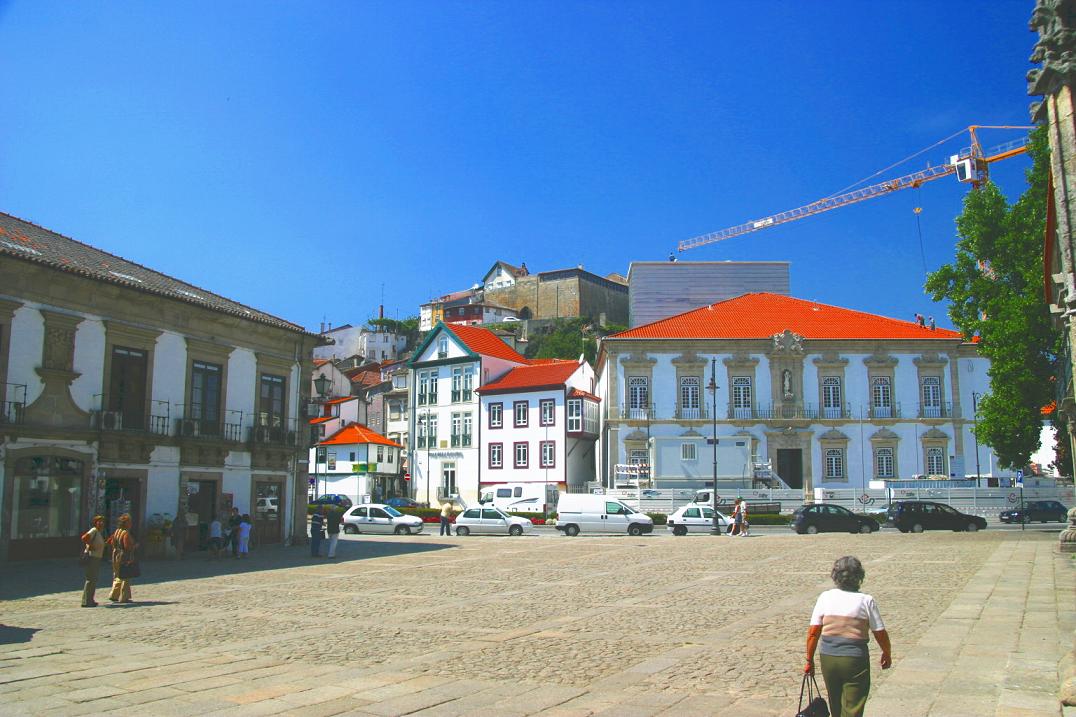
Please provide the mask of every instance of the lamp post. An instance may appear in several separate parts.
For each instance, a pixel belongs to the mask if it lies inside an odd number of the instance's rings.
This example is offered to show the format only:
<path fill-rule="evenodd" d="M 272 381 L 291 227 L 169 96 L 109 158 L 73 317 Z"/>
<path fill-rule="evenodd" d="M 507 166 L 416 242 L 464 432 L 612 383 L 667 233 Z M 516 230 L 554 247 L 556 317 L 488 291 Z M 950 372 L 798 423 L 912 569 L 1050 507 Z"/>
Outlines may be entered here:
<path fill-rule="evenodd" d="M 320 373 L 317 378 L 313 380 L 314 389 L 317 394 L 320 401 L 324 402 L 331 389 L 331 381 L 324 373 Z M 315 499 L 319 496 L 319 473 L 318 462 L 319 456 L 318 441 L 314 441 L 315 445 L 314 466 L 314 479 L 315 477 L 314 489 Z"/>
<path fill-rule="evenodd" d="M 713 445 L 713 488 L 711 494 L 713 513 L 713 520 L 711 534 L 717 536 L 721 534 L 719 524 L 717 509 L 717 480 L 718 474 L 717 449 L 718 445 L 717 432 L 717 391 L 718 387 L 716 381 L 716 357 L 711 359 L 711 377 L 706 389 L 711 392 L 712 399 Z"/>
<path fill-rule="evenodd" d="M 976 474 L 977 479 L 976 484 L 978 488 L 981 480 L 979 451 L 977 435 L 977 405 L 980 394 L 977 392 L 972 392 L 973 406 L 973 420 L 974 424 L 973 433 L 973 437 L 975 446 Z"/>

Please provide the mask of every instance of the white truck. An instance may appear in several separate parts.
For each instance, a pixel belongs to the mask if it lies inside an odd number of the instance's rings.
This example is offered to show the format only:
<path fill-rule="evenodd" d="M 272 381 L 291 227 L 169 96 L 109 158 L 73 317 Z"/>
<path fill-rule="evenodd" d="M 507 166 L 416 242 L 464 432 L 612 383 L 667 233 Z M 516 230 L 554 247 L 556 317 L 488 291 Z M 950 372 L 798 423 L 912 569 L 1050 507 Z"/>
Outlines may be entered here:
<path fill-rule="evenodd" d="M 507 483 L 501 484 L 481 486 L 479 503 L 485 505 L 492 505 L 506 512 L 545 513 L 552 511 L 558 503 L 558 492 L 555 484 L 547 483 Z"/>

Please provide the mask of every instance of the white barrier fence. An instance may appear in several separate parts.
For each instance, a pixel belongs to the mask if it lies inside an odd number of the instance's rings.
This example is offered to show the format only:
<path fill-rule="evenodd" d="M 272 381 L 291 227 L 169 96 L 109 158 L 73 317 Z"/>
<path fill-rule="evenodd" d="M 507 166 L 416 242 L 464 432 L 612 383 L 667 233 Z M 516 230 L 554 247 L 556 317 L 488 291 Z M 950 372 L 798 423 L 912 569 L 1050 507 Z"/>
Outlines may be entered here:
<path fill-rule="evenodd" d="M 886 510 L 890 503 L 905 500 L 928 500 L 948 504 L 966 513 L 996 517 L 1001 511 L 1019 506 L 1022 492 L 1017 488 L 951 488 L 943 486 L 935 488 L 895 488 L 887 490 L 819 489 L 815 490 L 815 501 L 837 504 L 857 512 L 877 512 Z M 680 489 L 622 489 L 604 491 L 605 495 L 619 499 L 636 509 L 645 512 L 670 513 L 693 500 L 695 491 Z M 718 488 L 718 509 L 728 513 L 735 499 L 741 496 L 750 505 L 761 503 L 780 503 L 782 513 L 789 513 L 804 503 L 804 491 L 796 489 L 733 489 L 726 491 Z M 1070 508 L 1076 503 L 1073 486 L 1063 485 L 1048 487 L 1030 487 L 1023 489 L 1022 501 L 1043 500 L 1056 500 Z"/>

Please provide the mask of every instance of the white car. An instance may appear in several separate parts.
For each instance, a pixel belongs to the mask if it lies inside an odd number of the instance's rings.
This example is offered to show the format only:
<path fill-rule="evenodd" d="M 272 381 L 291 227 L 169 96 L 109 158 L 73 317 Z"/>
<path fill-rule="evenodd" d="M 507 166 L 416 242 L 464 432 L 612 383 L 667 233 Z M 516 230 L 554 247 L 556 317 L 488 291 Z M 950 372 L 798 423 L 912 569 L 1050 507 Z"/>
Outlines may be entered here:
<path fill-rule="evenodd" d="M 667 518 L 667 529 L 677 536 L 681 536 L 690 533 L 701 533 L 710 532 L 713 526 L 713 520 L 715 513 L 718 519 L 718 527 L 723 531 L 730 523 L 729 519 L 719 511 L 715 511 L 712 507 L 695 504 L 689 504 L 678 509 Z"/>
<path fill-rule="evenodd" d="M 456 536 L 466 536 L 472 533 L 479 534 L 494 534 L 519 536 L 532 531 L 533 525 L 529 519 L 509 515 L 497 508 L 488 506 L 479 508 L 469 508 L 455 518 Z"/>
<path fill-rule="evenodd" d="M 359 504 L 347 510 L 343 518 L 343 528 L 346 533 L 389 534 L 410 534 L 422 532 L 423 523 L 420 517 L 404 514 L 391 506 L 383 504 Z"/>

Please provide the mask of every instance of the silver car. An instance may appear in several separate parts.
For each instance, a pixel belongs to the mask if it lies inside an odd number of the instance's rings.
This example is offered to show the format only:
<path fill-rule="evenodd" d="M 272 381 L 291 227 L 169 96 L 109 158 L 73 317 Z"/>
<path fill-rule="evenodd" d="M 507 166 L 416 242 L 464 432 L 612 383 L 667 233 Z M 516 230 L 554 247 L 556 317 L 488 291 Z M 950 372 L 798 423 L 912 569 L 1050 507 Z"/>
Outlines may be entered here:
<path fill-rule="evenodd" d="M 460 536 L 466 536 L 472 533 L 479 534 L 495 534 L 517 536 L 530 532 L 533 526 L 529 519 L 509 515 L 497 508 L 485 506 L 480 508 L 469 508 L 455 518 L 456 534 Z"/>
<path fill-rule="evenodd" d="M 718 520 L 718 526 L 722 531 L 728 526 L 730 522 L 726 516 L 710 507 L 696 504 L 689 504 L 678 509 L 667 518 L 667 529 L 677 536 L 681 536 L 690 533 L 700 533 L 709 532 L 713 526 L 713 519 L 716 512 Z"/>
<path fill-rule="evenodd" d="M 420 517 L 404 514 L 391 506 L 383 504 L 361 504 L 348 509 L 343 518 L 343 525 L 345 533 L 390 534 L 410 534 L 422 532 L 423 523 Z"/>

